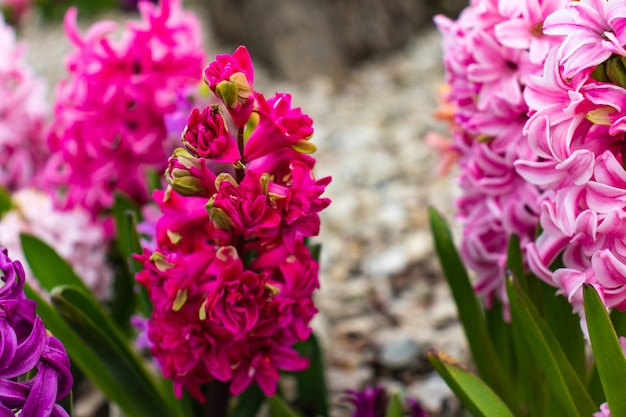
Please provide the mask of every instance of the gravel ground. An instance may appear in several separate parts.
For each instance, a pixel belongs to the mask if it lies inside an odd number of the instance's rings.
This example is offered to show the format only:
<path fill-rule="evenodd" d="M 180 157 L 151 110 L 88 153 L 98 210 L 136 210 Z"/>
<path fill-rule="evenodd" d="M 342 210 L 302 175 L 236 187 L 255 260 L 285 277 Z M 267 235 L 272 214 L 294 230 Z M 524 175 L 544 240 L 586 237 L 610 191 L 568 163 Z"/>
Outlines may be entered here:
<path fill-rule="evenodd" d="M 361 66 L 338 84 L 321 77 L 295 84 L 273 79 L 258 66 L 256 88 L 268 94 L 278 91 L 292 92 L 294 103 L 315 120 L 318 165 L 316 171 L 318 177 L 332 175 L 333 181 L 326 193 L 334 202 L 323 214 L 323 230 L 318 240 L 323 244 L 321 279 L 323 288 L 316 294 L 320 313 L 314 324 L 325 347 L 334 416 L 349 416 L 350 407 L 339 401 L 344 390 L 378 382 L 417 397 L 433 416 L 455 416 L 459 405 L 424 357 L 429 348 L 441 349 L 462 361 L 466 361 L 466 350 L 455 309 L 434 257 L 427 222 L 427 207 L 434 204 L 450 218 L 454 190 L 450 178 L 437 176 L 438 155 L 422 139 L 429 130 L 445 133 L 445 127 L 431 116 L 437 105 L 437 88 L 443 81 L 439 35 L 429 26 L 404 49 Z M 37 71 L 53 84 L 63 76 L 62 58 L 69 49 L 60 25 L 39 25 L 32 22 L 20 34 L 29 43 L 28 58 Z M 212 39 L 207 29 L 208 56 L 232 50 Z"/>

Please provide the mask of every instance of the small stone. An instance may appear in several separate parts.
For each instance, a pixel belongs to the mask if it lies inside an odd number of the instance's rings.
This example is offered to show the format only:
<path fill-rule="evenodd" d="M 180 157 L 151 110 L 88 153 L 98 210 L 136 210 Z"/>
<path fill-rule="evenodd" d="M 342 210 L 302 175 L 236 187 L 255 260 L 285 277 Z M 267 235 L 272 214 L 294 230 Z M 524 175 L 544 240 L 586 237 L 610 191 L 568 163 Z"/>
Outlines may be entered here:
<path fill-rule="evenodd" d="M 409 338 L 405 338 L 401 339 L 387 341 L 382 344 L 380 351 L 380 361 L 383 366 L 390 369 L 399 369 L 408 367 L 417 362 L 418 357 L 423 351 L 422 347 L 414 340 Z"/>
<path fill-rule="evenodd" d="M 437 373 L 433 373 L 423 380 L 410 385 L 407 391 L 408 394 L 416 398 L 427 411 L 434 412 L 439 412 L 442 408 L 442 404 L 447 401 L 448 403 L 458 402 L 455 397 L 454 394 L 442 378 Z"/>
<path fill-rule="evenodd" d="M 363 270 L 370 275 L 375 276 L 388 276 L 402 271 L 407 267 L 408 257 L 406 251 L 403 245 L 395 245 L 377 255 L 367 259 L 363 263 Z"/>

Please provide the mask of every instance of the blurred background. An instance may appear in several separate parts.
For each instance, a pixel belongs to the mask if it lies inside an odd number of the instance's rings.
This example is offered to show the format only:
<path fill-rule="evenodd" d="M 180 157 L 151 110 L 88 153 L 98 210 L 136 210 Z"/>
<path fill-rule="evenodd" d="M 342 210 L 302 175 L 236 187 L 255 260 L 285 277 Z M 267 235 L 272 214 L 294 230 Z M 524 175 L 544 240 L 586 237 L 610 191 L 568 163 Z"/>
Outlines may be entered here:
<path fill-rule="evenodd" d="M 467 4 L 464 0 L 185 0 L 185 7 L 196 12 L 203 23 L 207 61 L 219 53 L 231 53 L 239 43 L 249 47 L 256 70 L 255 88 L 269 96 L 276 91 L 292 93 L 293 103 L 314 119 L 318 179 L 329 174 L 334 178 L 325 195 L 334 201 L 322 215 L 322 232 L 318 240 L 323 246 L 321 275 L 322 287 L 316 299 L 320 312 L 313 325 L 324 344 L 334 416 L 350 415 L 351 406 L 341 401 L 344 391 L 378 383 L 418 398 L 433 417 L 458 415 L 459 405 L 425 358 L 427 350 L 434 347 L 465 361 L 466 351 L 454 304 L 440 275 L 427 224 L 427 206 L 434 205 L 452 219 L 455 190 L 450 176 L 441 172 L 436 138 L 427 144 L 426 136 L 446 135 L 447 126 L 434 118 L 440 86 L 444 83 L 440 38 L 431 20 L 436 12 L 454 16 Z M 56 83 L 64 77 L 64 56 L 72 49 L 63 32 L 62 15 L 69 4 L 79 7 L 79 26 L 85 31 L 94 21 L 105 18 L 121 22 L 137 17 L 133 0 L 37 0 L 33 10 L 22 0 L 2 0 L 8 16 L 18 27 L 18 37 L 26 43 L 28 61 L 37 73 L 47 79 L 49 97 Z"/>

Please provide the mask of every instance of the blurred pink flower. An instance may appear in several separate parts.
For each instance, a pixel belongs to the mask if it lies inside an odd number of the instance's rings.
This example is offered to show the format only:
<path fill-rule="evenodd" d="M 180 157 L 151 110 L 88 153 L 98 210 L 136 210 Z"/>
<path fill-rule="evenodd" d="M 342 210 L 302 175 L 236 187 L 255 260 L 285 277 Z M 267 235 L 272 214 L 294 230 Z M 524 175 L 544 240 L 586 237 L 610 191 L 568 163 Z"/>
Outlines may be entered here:
<path fill-rule="evenodd" d="M 69 210 L 60 210 L 55 208 L 49 195 L 33 189 L 24 189 L 12 194 L 13 208 L 3 216 L 0 222 L 0 245 L 7 247 L 11 252 L 13 258 L 21 260 L 26 271 L 26 279 L 31 285 L 36 283 L 25 259 L 20 241 L 20 233 L 32 234 L 54 248 L 72 267 L 98 299 L 105 300 L 112 295 L 113 273 L 107 262 L 108 244 L 103 226 L 99 223 L 93 221 L 88 211 L 79 207 Z"/>
<path fill-rule="evenodd" d="M 147 189 L 145 175 L 148 169 L 162 170 L 172 149 L 165 123 L 165 115 L 176 110 L 178 93 L 199 82 L 204 55 L 202 51 L 199 24 L 195 17 L 181 8 L 180 0 L 163 0 L 158 7 L 148 2 L 138 3 L 142 21 L 129 23 L 121 39 L 116 41 L 110 36 L 116 25 L 111 22 L 100 22 L 91 27 L 84 36 L 80 34 L 76 25 L 76 9 L 70 9 L 66 15 L 65 26 L 68 36 L 76 48 L 67 59 L 68 76 L 56 88 L 55 115 L 49 140 L 54 153 L 48 164 L 46 179 L 49 189 L 56 194 L 61 204 L 67 207 L 82 206 L 91 211 L 94 216 L 111 207 L 114 193 L 121 190 L 138 203 L 147 202 Z"/>
<path fill-rule="evenodd" d="M 0 186 L 13 190 L 34 184 L 42 170 L 49 153 L 46 145 L 44 132 L 45 118 L 47 112 L 45 100 L 45 85 L 43 80 L 36 77 L 24 59 L 24 45 L 17 43 L 14 29 L 6 25 L 0 15 L 0 178 Z"/>

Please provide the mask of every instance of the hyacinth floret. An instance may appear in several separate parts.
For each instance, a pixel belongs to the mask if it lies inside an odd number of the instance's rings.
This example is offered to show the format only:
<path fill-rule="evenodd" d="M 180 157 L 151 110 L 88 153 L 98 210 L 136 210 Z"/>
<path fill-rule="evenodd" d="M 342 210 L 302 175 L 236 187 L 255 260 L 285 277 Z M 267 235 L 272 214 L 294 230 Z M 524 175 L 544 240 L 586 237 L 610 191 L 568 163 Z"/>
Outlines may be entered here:
<path fill-rule="evenodd" d="M 128 24 L 120 39 L 114 39 L 112 34 L 116 26 L 113 22 L 100 22 L 81 35 L 76 22 L 76 9 L 69 9 L 65 18 L 65 30 L 75 48 L 66 61 L 68 76 L 56 87 L 54 117 L 49 140 L 53 153 L 46 170 L 46 183 L 62 205 L 70 208 L 77 205 L 87 208 L 95 216 L 112 207 L 114 193 L 121 190 L 139 204 L 147 202 L 146 170 L 163 171 L 165 161 L 176 145 L 168 135 L 165 116 L 176 111 L 180 93 L 199 83 L 204 56 L 201 47 L 200 25 L 194 15 L 181 9 L 181 0 L 162 0 L 158 6 L 145 1 L 139 2 L 141 21 Z"/>
<path fill-rule="evenodd" d="M 70 369 L 70 362 L 65 349 L 58 339 L 48 334 L 40 318 L 35 311 L 36 303 L 24 296 L 24 271 L 20 262 L 11 260 L 5 248 L 0 253 L 0 336 L 1 340 L 0 355 L 0 415 L 9 416 L 20 415 L 38 417 L 65 417 L 70 416 L 57 402 L 68 395 L 72 387 L 73 381 Z"/>
<path fill-rule="evenodd" d="M 302 357 L 291 347 L 310 336 L 309 322 L 317 311 L 311 295 L 319 286 L 319 267 L 304 239 L 317 236 L 320 226 L 319 214 L 331 202 L 322 195 L 331 178 L 315 179 L 312 171 L 316 161 L 308 154 L 316 149 L 309 141 L 313 133 L 312 120 L 298 108 L 291 107 L 291 95 L 280 93 L 267 100 L 253 89 L 254 72 L 248 51 L 240 46 L 232 55 L 219 55 L 204 71 L 205 82 L 225 107 L 214 105 L 192 110 L 182 134 L 183 147 L 173 152 L 166 175 L 169 185 L 165 191 L 155 191 L 154 200 L 161 208 L 162 216 L 155 222 L 154 241 L 139 258 L 146 267 L 136 278 L 146 288 L 154 306 L 147 332 L 152 351 L 165 376 L 173 380 L 175 394 L 180 397 L 185 390 L 202 402 L 205 397 L 200 387 L 212 380 L 229 381 L 231 394 L 240 394 L 254 381 L 268 397 L 275 393 L 281 370 L 298 371 L 308 367 L 308 359 Z"/>

